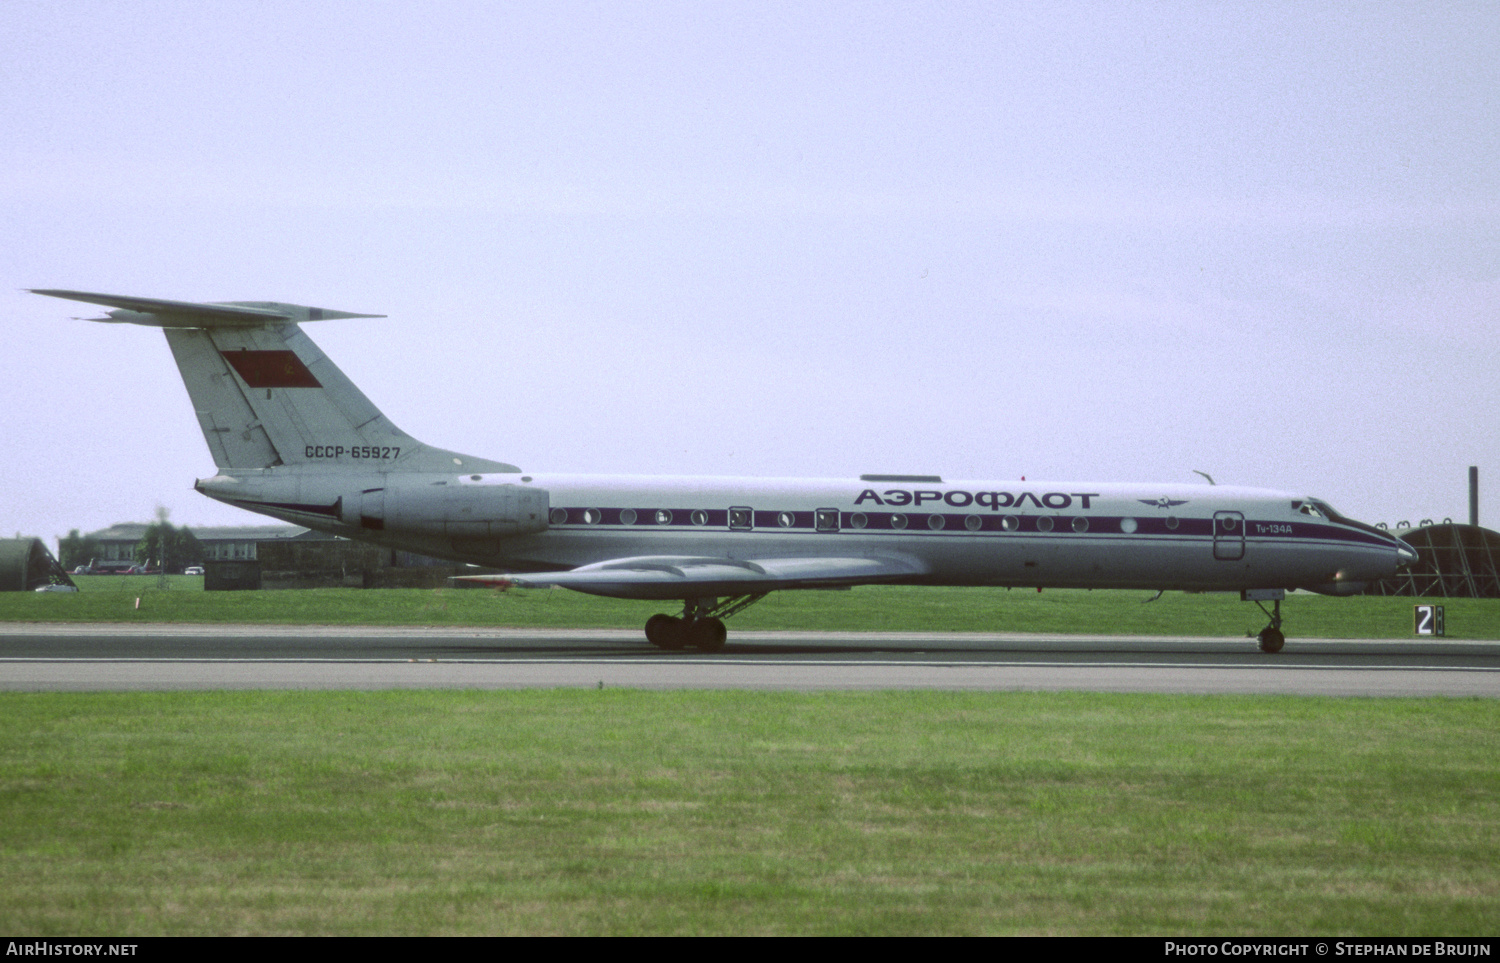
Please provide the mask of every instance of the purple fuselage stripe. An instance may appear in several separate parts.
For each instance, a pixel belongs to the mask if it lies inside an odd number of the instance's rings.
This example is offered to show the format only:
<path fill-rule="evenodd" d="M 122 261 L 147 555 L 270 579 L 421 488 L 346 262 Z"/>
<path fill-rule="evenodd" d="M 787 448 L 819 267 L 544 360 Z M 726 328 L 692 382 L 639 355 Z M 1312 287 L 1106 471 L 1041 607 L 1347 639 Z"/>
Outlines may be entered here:
<path fill-rule="evenodd" d="M 1265 523 L 1250 519 L 1234 531 L 1216 533 L 1213 518 L 1177 518 L 1175 528 L 1167 517 L 1069 515 L 1008 515 L 1004 513 L 857 512 L 839 511 L 839 528 L 816 530 L 814 511 L 753 510 L 753 528 L 729 528 L 728 509 L 670 508 L 671 522 L 658 524 L 655 517 L 660 508 L 635 508 L 635 521 L 627 526 L 620 516 L 627 509 L 609 508 L 567 507 L 565 521 L 555 522 L 553 528 L 565 525 L 582 529 L 619 525 L 635 529 L 725 529 L 736 532 L 794 532 L 823 534 L 860 532 L 947 535 L 1014 535 L 1037 534 L 1102 537 L 1213 538 L 1228 542 L 1329 541 L 1393 548 L 1396 540 L 1333 525 L 1302 522 Z M 1244 531 L 1254 524 L 1274 525 L 1277 531 L 1262 536 Z M 1126 533 L 1120 526 L 1128 518 L 1135 522 L 1135 531 Z M 1086 519 L 1087 528 L 1080 531 L 1073 527 L 1075 518 Z M 585 520 L 585 512 L 595 512 L 599 520 L 591 524 Z M 851 518 L 856 515 L 864 517 L 864 526 L 853 526 Z M 1037 526 L 1043 518 L 1053 522 L 1050 530 Z M 1015 528 L 1003 528 L 1006 519 L 1015 519 Z M 931 518 L 940 516 L 942 523 L 934 528 Z"/>

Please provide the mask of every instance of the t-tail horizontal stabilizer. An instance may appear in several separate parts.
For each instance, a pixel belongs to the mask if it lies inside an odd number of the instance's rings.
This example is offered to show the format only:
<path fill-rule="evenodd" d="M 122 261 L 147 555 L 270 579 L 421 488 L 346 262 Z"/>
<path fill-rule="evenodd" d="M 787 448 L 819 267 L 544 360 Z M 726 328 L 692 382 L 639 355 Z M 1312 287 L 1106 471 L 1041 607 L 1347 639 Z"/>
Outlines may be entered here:
<path fill-rule="evenodd" d="M 106 317 L 92 320 L 170 328 L 204 328 L 249 327 L 326 319 L 379 318 L 385 315 L 362 314 L 274 302 L 243 302 L 197 303 L 55 289 L 29 289 L 33 293 L 114 308 Z"/>

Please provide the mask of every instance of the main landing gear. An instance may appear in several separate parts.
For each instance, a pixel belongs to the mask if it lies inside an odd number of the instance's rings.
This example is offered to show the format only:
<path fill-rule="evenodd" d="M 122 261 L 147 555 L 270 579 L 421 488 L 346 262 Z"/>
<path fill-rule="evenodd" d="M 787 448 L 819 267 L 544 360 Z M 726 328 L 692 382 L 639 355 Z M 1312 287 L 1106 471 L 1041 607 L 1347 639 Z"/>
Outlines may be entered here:
<path fill-rule="evenodd" d="M 721 600 L 717 598 L 685 599 L 683 614 L 679 616 L 656 614 L 645 623 L 645 636 L 652 645 L 665 650 L 674 651 L 689 648 L 712 652 L 722 650 L 727 642 L 727 630 L 723 620 L 764 598 L 767 592 Z"/>
<path fill-rule="evenodd" d="M 1282 650 L 1285 643 L 1285 636 L 1281 630 L 1282 620 L 1280 610 L 1280 603 L 1285 597 L 1285 589 L 1242 590 L 1242 600 L 1255 602 L 1270 618 L 1270 622 L 1258 635 L 1259 649 L 1266 653 L 1276 653 Z M 1272 611 L 1266 611 L 1262 601 L 1273 601 Z"/>

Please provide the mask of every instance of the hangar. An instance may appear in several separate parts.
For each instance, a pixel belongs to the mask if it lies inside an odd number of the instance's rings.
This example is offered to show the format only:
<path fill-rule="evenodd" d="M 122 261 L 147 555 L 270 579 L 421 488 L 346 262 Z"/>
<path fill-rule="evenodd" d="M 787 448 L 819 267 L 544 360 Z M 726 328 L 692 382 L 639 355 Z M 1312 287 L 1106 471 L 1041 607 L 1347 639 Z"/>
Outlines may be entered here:
<path fill-rule="evenodd" d="M 1370 583 L 1366 594 L 1427 597 L 1500 598 L 1500 533 L 1472 524 L 1461 524 L 1446 520 L 1442 523 L 1423 525 L 1413 528 L 1397 528 L 1392 532 L 1418 552 L 1419 561 L 1394 577 Z"/>
<path fill-rule="evenodd" d="M 1403 521 L 1392 532 L 1417 551 L 1419 561 L 1393 577 L 1369 583 L 1365 594 L 1396 596 L 1468 598 L 1500 598 L 1500 533 L 1479 526 L 1479 499 L 1478 466 L 1468 468 L 1469 523 L 1459 524 L 1446 517 L 1440 524 L 1425 519 L 1414 527 Z"/>
<path fill-rule="evenodd" d="M 0 591 L 33 591 L 48 585 L 74 586 L 72 580 L 50 553 L 39 538 L 16 538 L 12 539 L 0 539 Z"/>

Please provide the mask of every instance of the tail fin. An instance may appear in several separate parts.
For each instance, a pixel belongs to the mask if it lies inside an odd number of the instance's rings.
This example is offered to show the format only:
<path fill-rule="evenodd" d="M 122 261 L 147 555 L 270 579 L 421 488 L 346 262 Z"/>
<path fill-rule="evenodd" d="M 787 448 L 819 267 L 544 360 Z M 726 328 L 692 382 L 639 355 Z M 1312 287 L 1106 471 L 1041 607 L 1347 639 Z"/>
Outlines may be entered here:
<path fill-rule="evenodd" d="M 127 322 L 163 328 L 217 467 L 222 473 L 287 466 L 363 467 L 375 471 L 454 471 L 519 472 L 517 467 L 424 445 L 392 424 L 301 330 L 298 322 L 311 320 L 382 317 L 270 302 L 193 303 L 37 288 L 35 293 L 116 308 L 98 321 Z"/>

